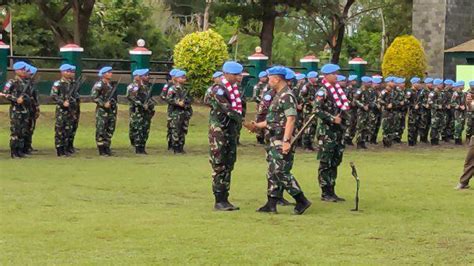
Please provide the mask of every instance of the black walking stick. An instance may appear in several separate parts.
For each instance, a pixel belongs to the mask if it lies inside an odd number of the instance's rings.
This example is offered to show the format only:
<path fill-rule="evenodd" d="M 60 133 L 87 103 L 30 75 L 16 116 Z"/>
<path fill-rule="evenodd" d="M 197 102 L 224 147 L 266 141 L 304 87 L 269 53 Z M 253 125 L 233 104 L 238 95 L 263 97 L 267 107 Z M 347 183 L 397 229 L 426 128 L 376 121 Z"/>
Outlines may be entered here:
<path fill-rule="evenodd" d="M 356 181 L 356 187 L 355 204 L 355 209 L 350 210 L 352 211 L 359 211 L 359 196 L 360 180 L 358 176 L 356 168 L 354 163 L 352 162 L 350 162 L 350 165 L 352 169 L 352 174 Z"/>

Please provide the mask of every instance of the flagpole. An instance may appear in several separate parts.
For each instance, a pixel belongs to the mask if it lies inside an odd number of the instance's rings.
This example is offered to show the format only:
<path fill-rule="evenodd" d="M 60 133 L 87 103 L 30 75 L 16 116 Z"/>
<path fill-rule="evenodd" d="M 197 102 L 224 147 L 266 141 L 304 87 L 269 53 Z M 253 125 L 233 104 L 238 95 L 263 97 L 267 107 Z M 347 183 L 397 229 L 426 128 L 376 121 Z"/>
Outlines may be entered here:
<path fill-rule="evenodd" d="M 10 56 L 13 56 L 13 20 L 12 11 L 11 7 L 7 8 L 9 9 L 10 21 L 10 28 L 11 28 L 9 33 L 10 41 Z M 12 58 L 11 60 L 13 60 Z"/>

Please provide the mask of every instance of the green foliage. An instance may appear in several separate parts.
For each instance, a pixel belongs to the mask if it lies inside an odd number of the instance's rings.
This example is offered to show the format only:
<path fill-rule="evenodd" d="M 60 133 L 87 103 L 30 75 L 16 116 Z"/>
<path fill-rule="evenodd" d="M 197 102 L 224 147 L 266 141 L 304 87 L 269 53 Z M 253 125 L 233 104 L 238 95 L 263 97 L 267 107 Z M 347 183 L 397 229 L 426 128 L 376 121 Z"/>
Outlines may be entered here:
<path fill-rule="evenodd" d="M 409 35 L 405 35 L 396 38 L 386 52 L 383 59 L 382 68 L 383 75 L 386 76 L 393 75 L 408 78 L 415 76 L 422 77 L 426 69 L 426 60 L 423 48 L 420 42 L 413 36 Z"/>
<path fill-rule="evenodd" d="M 212 75 L 224 62 L 229 57 L 226 44 L 222 36 L 212 30 L 210 30 L 203 32 L 195 32 L 184 37 L 174 48 L 174 62 L 176 66 L 187 71 L 187 76 L 190 80 L 192 86 L 191 90 L 193 95 L 198 96 L 203 96 L 206 89 L 210 84 Z"/>
<path fill-rule="evenodd" d="M 345 39 L 345 43 L 347 52 L 347 56 L 350 58 L 357 57 L 361 57 L 368 62 L 368 67 L 379 68 L 380 64 L 381 38 L 381 34 L 378 32 L 372 32 L 363 30 L 352 36 Z"/>

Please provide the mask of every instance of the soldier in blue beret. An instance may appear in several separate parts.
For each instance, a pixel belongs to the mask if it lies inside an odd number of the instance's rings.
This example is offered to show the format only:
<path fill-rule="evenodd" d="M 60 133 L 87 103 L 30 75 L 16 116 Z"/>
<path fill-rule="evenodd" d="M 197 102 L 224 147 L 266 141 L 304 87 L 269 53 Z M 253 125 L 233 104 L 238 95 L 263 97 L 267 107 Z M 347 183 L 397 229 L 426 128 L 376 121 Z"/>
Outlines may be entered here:
<path fill-rule="evenodd" d="M 369 140 L 370 144 L 378 144 L 377 139 L 380 130 L 382 119 L 382 112 L 381 107 L 378 103 L 378 99 L 380 98 L 382 87 L 382 78 L 377 76 L 372 78 L 372 83 L 369 89 L 370 104 L 369 105 L 370 110 L 369 115 L 369 124 L 368 122 L 370 134 Z"/>
<path fill-rule="evenodd" d="M 450 102 L 450 106 L 453 111 L 454 128 L 453 135 L 454 140 L 456 145 L 462 145 L 462 132 L 463 132 L 466 119 L 466 94 L 463 92 L 464 86 L 461 82 L 456 82 L 453 84 L 454 90 Z"/>
<path fill-rule="evenodd" d="M 315 71 L 310 71 L 307 75 L 307 82 L 300 87 L 297 91 L 298 94 L 294 95 L 297 97 L 297 113 L 296 130 L 300 131 L 301 127 L 308 121 L 311 116 L 313 112 L 314 104 L 315 97 L 318 85 L 318 73 Z M 314 144 L 315 134 L 316 136 L 317 120 L 313 118 L 310 123 L 304 131 L 300 140 L 298 140 L 298 145 L 302 146 L 305 151 L 311 152 L 315 152 Z"/>
<path fill-rule="evenodd" d="M 417 143 L 418 128 L 417 124 L 419 112 L 420 108 L 418 102 L 418 98 L 419 90 L 421 89 L 420 78 L 416 77 L 411 77 L 410 82 L 411 86 L 405 90 L 405 96 L 407 104 L 408 112 L 408 146 L 415 146 Z"/>
<path fill-rule="evenodd" d="M 108 66 L 99 69 L 99 79 L 93 86 L 91 92 L 91 97 L 97 106 L 96 111 L 96 143 L 100 156 L 112 156 L 111 147 L 111 142 L 115 130 L 118 107 L 117 96 L 117 89 L 118 83 L 112 81 L 113 73 L 113 69 Z"/>
<path fill-rule="evenodd" d="M 355 92 L 354 97 L 355 108 L 357 111 L 356 136 L 357 149 L 367 149 L 366 142 L 369 139 L 370 135 L 369 118 L 370 120 L 370 101 L 371 99 L 370 90 L 372 79 L 369 77 L 365 76 L 361 78 L 362 86 Z"/>
<path fill-rule="evenodd" d="M 443 95 L 444 94 L 443 89 L 444 84 L 442 79 L 438 78 L 433 80 L 434 89 L 430 93 L 428 102 L 431 108 L 431 126 L 430 135 L 431 145 L 439 145 L 440 136 L 443 129 L 443 123 L 445 119 L 444 114 L 445 114 L 444 109 L 444 105 L 445 101 Z"/>
<path fill-rule="evenodd" d="M 254 95 L 254 99 L 256 103 L 256 116 L 255 121 L 260 122 L 265 121 L 268 110 L 269 105 L 273 97 L 273 93 L 271 89 L 269 89 L 268 82 L 268 75 L 267 71 L 262 71 L 259 75 L 259 82 L 255 85 L 253 89 Z M 258 143 L 264 145 L 265 143 L 265 137 L 266 129 L 256 130 L 256 138 Z"/>
<path fill-rule="evenodd" d="M 353 139 L 355 138 L 357 129 L 357 123 L 358 117 L 357 115 L 358 109 L 356 105 L 355 100 L 356 93 L 359 89 L 357 85 L 357 75 L 351 75 L 349 81 L 345 83 L 345 77 L 339 74 L 338 79 L 339 83 L 343 89 L 350 103 L 351 109 L 347 111 L 348 119 L 348 125 L 345 131 L 344 139 L 345 145 L 353 146 Z"/>
<path fill-rule="evenodd" d="M 418 118 L 419 118 L 417 123 L 418 127 L 418 133 L 420 142 L 424 143 L 428 143 L 428 135 L 430 130 L 431 118 L 431 107 L 429 103 L 429 96 L 433 88 L 433 78 L 428 77 L 424 79 L 420 89 L 418 93 L 418 104 L 419 108 L 418 113 Z"/>
<path fill-rule="evenodd" d="M 38 70 L 35 66 L 27 64 L 26 71 L 27 69 L 27 85 L 28 83 L 27 89 L 25 93 L 27 94 L 29 99 L 30 99 L 28 107 L 29 107 L 28 123 L 26 135 L 24 142 L 24 148 L 23 152 L 26 154 L 30 154 L 34 151 L 36 151 L 32 146 L 33 135 L 36 127 L 36 123 L 38 118 L 40 114 L 39 95 L 38 91 L 36 88 L 35 80 L 37 71 Z"/>
<path fill-rule="evenodd" d="M 444 109 L 444 120 L 443 131 L 441 132 L 442 140 L 446 142 L 451 142 L 449 141 L 453 139 L 454 129 L 454 110 L 452 109 L 450 104 L 454 91 L 453 87 L 454 81 L 450 79 L 445 79 L 444 82 L 443 98 L 444 104 L 443 103 Z"/>

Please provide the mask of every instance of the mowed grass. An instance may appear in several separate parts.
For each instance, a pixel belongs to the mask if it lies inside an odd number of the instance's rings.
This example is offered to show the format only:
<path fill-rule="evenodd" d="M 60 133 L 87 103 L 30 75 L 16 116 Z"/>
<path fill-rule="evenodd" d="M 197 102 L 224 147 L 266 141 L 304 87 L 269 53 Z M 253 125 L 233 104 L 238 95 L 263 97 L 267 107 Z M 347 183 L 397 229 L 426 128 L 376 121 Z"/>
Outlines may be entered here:
<path fill-rule="evenodd" d="M 175 156 L 165 150 L 165 106 L 160 106 L 153 122 L 148 148 L 149 156 L 136 156 L 128 143 L 128 121 L 127 106 L 121 104 L 118 126 L 113 140 L 114 158 L 99 158 L 95 149 L 93 104 L 84 104 L 76 145 L 81 150 L 74 157 L 59 159 L 54 154 L 53 128 L 54 106 L 43 106 L 33 145 L 40 151 L 26 160 L 10 160 L 8 150 L 9 125 L 6 106 L 0 106 L 0 261 L 3 265 L 48 264 L 163 264 L 362 264 L 445 264 L 462 265 L 473 263 L 474 231 L 473 190 L 461 191 L 452 190 L 462 169 L 466 146 L 443 145 L 436 149 L 426 146 L 407 148 L 397 146 L 389 150 L 371 147 L 368 151 L 347 150 L 340 170 L 337 188 L 338 194 L 349 200 L 344 203 L 324 203 L 320 201 L 316 178 L 317 165 L 316 155 L 298 150 L 293 172 L 306 194 L 313 202 L 313 206 L 302 216 L 292 215 L 292 207 L 279 207 L 279 215 L 265 215 L 254 211 L 266 201 L 266 162 L 263 148 L 254 144 L 254 136 L 244 131 L 232 182 L 231 201 L 242 208 L 239 212 L 214 212 L 207 144 L 207 107 L 196 107 L 186 145 L 187 155 Z M 356 162 L 361 180 L 361 212 L 350 212 L 354 205 L 355 182 L 350 173 L 349 161 Z"/>

